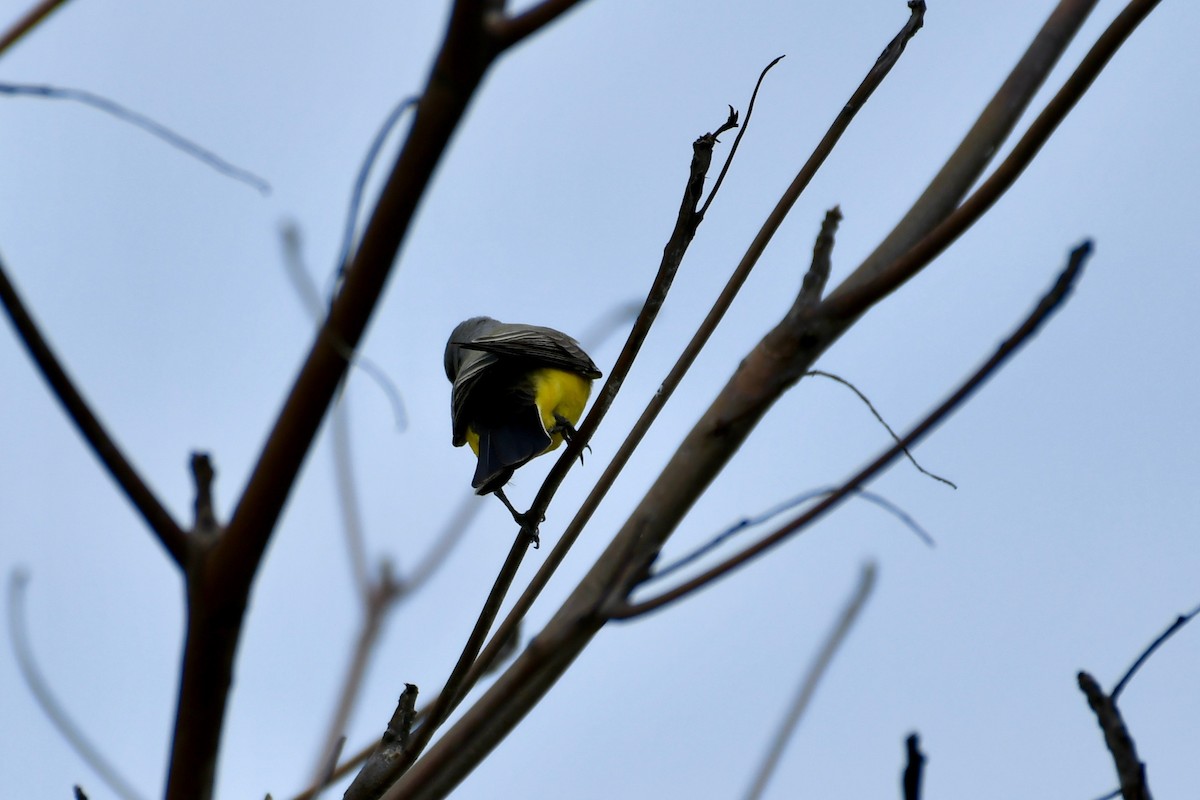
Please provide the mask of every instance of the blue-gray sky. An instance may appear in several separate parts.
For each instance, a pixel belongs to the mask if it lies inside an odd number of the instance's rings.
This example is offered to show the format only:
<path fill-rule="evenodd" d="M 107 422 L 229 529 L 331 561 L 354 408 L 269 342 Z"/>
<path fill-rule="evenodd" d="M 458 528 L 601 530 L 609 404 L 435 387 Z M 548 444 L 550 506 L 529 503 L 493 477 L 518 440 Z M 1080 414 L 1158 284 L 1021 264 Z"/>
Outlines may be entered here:
<path fill-rule="evenodd" d="M 936 536 L 932 551 L 873 505 L 852 505 L 765 560 L 670 612 L 604 631 L 528 719 L 461 787 L 457 797 L 738 797 L 800 676 L 867 558 L 879 562 L 879 587 L 792 742 L 768 797 L 897 797 L 905 734 L 918 729 L 929 757 L 926 797 L 1098 797 L 1117 785 L 1110 760 L 1074 677 L 1084 667 L 1110 687 L 1141 649 L 1177 614 L 1200 603 L 1196 319 L 1197 130 L 1200 6 L 1169 1 L 1150 15 L 1007 197 L 924 274 L 872 312 L 819 363 L 860 386 L 898 429 L 912 423 L 976 365 L 1027 311 L 1084 236 L 1097 246 L 1076 296 L 1022 354 L 916 452 L 925 466 L 958 482 L 954 492 L 900 463 L 872 485 Z M 420 88 L 445 19 L 441 4 L 232 2 L 141 5 L 75 0 L 0 60 L 0 81 L 80 87 L 138 109 L 273 182 L 267 199 L 117 121 L 72 103 L 0 99 L 0 253 L 60 354 L 125 450 L 180 520 L 190 518 L 189 452 L 212 451 L 220 513 L 227 514 L 311 338 L 311 325 L 281 266 L 279 224 L 297 221 L 312 271 L 325 282 L 334 260 L 351 183 L 367 143 L 391 105 Z M 581 332 L 598 316 L 646 291 L 676 211 L 693 139 L 744 105 L 760 69 L 780 53 L 730 177 L 695 241 L 641 362 L 541 530 L 552 541 L 704 314 L 763 217 L 908 11 L 900 0 L 827 4 L 592 1 L 497 64 L 439 168 L 364 347 L 402 390 L 410 426 L 397 432 L 385 396 L 360 372 L 348 392 L 370 551 L 406 567 L 419 558 L 470 482 L 471 456 L 451 448 L 442 344 L 455 322 L 479 313 Z M 0 419 L 0 567 L 29 569 L 28 623 L 43 672 L 80 723 L 147 797 L 162 792 L 184 612 L 179 577 L 62 415 L 6 325 L 0 343 L 5 412 Z M 923 188 L 1054 6 L 1025 0 L 1005 4 L 931 3 L 925 27 L 798 204 L 703 356 L 530 618 L 530 630 L 547 618 L 745 353 L 785 310 L 800 281 L 824 209 L 841 204 L 834 283 L 863 259 Z M 217 786 L 221 797 L 289 796 L 305 782 L 357 624 L 324 436 L 306 466 L 253 592 Z M 738 518 L 844 477 L 886 444 L 886 435 L 845 388 L 811 380 L 786 396 L 687 519 L 668 552 L 678 554 Z M 348 735 L 351 749 L 377 736 L 406 680 L 432 696 L 460 648 L 513 534 L 501 505 L 487 498 L 482 516 L 444 572 L 392 618 Z M 1148 664 L 1121 700 L 1157 794 L 1185 797 L 1198 783 L 1200 629 L 1185 630 Z M 0 655 L 0 762 L 11 797 L 67 797 L 72 784 L 110 796 L 35 706 L 6 647 Z M 1033 105 L 1040 107 L 1123 4 L 1102 1 Z M 520 472 L 509 494 L 527 503 L 546 464 Z M 591 353 L 606 372 L 617 352 L 612 341 Z M 0 20 L 15 19 L 26 3 L 4 2 Z"/>

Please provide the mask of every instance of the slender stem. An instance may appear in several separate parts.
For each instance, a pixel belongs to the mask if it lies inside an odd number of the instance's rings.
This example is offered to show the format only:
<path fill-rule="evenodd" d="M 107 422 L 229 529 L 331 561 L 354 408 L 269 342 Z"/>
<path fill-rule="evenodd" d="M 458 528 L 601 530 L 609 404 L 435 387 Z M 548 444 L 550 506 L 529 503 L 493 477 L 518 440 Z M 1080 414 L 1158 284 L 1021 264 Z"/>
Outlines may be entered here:
<path fill-rule="evenodd" d="M 16 331 L 49 387 L 90 447 L 177 565 L 184 567 L 189 556 L 189 540 L 180 527 L 147 485 L 99 420 L 71 379 L 39 329 L 7 275 L 4 263 L 0 259 L 0 298 Z"/>

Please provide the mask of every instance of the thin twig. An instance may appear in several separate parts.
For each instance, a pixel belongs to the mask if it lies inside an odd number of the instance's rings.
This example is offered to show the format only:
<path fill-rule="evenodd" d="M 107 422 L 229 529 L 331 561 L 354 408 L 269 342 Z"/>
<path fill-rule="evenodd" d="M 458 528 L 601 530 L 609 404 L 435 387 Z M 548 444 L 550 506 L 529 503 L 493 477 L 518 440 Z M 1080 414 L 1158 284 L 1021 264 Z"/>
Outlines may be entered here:
<path fill-rule="evenodd" d="M 761 798 L 790 738 L 795 731 L 819 683 L 862 611 L 874 587 L 877 570 L 874 562 L 869 562 L 863 569 L 856 587 L 799 686 L 798 690 L 765 755 L 745 796 L 747 800 L 757 800 Z"/>
<path fill-rule="evenodd" d="M 831 486 L 805 492 L 779 504 L 758 515 L 741 519 L 702 545 L 674 561 L 653 571 L 638 588 L 644 588 L 651 584 L 662 580 L 696 562 L 739 534 L 765 523 L 805 502 L 833 494 L 839 488 Z M 930 534 L 902 509 L 881 496 L 860 487 L 852 495 L 873 503 L 895 516 L 929 546 L 933 548 L 934 542 Z"/>
<path fill-rule="evenodd" d="M 785 56 L 781 55 L 773 60 L 762 70 L 753 90 L 744 119 L 720 171 L 707 197 L 697 213 L 702 220 L 705 216 L 724 180 L 732 164 L 734 157 L 742 139 L 745 134 L 752 115 L 758 92 L 768 72 Z M 737 126 L 738 115 L 730 105 L 729 127 Z M 722 131 L 719 129 L 713 136 L 719 135 Z"/>
<path fill-rule="evenodd" d="M 1156 650 L 1185 625 L 1198 615 L 1200 615 L 1200 606 L 1188 613 L 1180 616 L 1142 652 L 1113 689 L 1110 696 L 1113 703 L 1117 701 L 1118 697 L 1139 669 Z"/>
<path fill-rule="evenodd" d="M 515 629 L 556 571 L 659 414 L 692 365 L 731 305 L 771 238 L 858 112 L 894 65 L 903 49 L 897 42 L 906 42 L 921 26 L 924 8 L 912 7 L 911 17 L 839 112 L 832 124 L 782 196 L 750 246 L 706 317 L 600 476 L 560 538 L 501 624 L 483 652 L 468 681 L 472 685 L 487 669 L 506 642 L 511 641 Z"/>
<path fill-rule="evenodd" d="M 522 557 L 528 549 L 528 539 L 523 535 L 518 535 L 514 541 L 459 658 L 447 679 L 441 693 L 428 708 L 423 721 L 403 750 L 366 778 L 367 766 L 347 791 L 344 800 L 365 800 L 376 797 L 380 791 L 390 785 L 405 771 L 428 744 L 434 733 L 450 714 L 460 699 L 469 689 L 466 679 L 471 667 L 475 662 L 522 561 Z"/>
<path fill-rule="evenodd" d="M 30 579 L 28 572 L 18 569 L 11 572 L 9 580 L 8 605 L 9 635 L 16 663 L 34 698 L 54 726 L 80 757 L 115 794 L 125 800 L 142 800 L 142 796 L 111 762 L 107 760 L 74 720 L 55 696 L 34 658 L 25 621 L 25 591 Z"/>
<path fill-rule="evenodd" d="M 344 227 L 342 240 L 337 261 L 337 273 L 340 279 L 342 273 L 349 263 L 366 183 L 383 145 L 405 111 L 415 107 L 420 99 L 416 97 L 410 97 L 402 100 L 392 108 L 377 132 L 364 157 L 353 187 Z"/>
<path fill-rule="evenodd" d="M 660 609 L 685 597 L 747 563 L 809 525 L 845 500 L 853 491 L 875 476 L 902 454 L 903 450 L 919 441 L 986 382 L 1041 326 L 1068 296 L 1092 248 L 1090 242 L 1085 242 L 1072 251 L 1068 264 L 1051 289 L 1019 327 L 998 347 L 997 351 L 948 398 L 930 413 L 898 442 L 843 484 L 841 488 L 806 512 L 747 548 L 688 581 L 655 597 L 632 604 L 619 600 L 609 614 L 612 618 L 627 619 Z"/>
<path fill-rule="evenodd" d="M 926 760 L 926 756 L 920 750 L 918 733 L 914 732 L 906 738 L 906 766 L 902 775 L 903 800 L 920 800 L 924 764 Z"/>
<path fill-rule="evenodd" d="M 189 554 L 189 539 L 141 477 L 106 430 L 68 375 L 36 324 L 7 275 L 4 263 L 0 258 L 0 298 L 15 329 L 54 395 L 110 475 L 119 486 L 178 566 L 184 566 Z"/>
<path fill-rule="evenodd" d="M 619 392 L 668 294 L 681 263 L 702 219 L 697 212 L 718 134 L 713 132 L 698 137 L 693 143 L 693 155 L 689 168 L 689 174 L 674 227 L 665 246 L 659 267 L 645 300 L 622 349 L 592 407 L 558 460 L 548 473 L 528 513 L 533 520 L 541 520 L 568 471 L 582 453 Z M 728 118 L 716 131 L 726 130 L 730 123 Z"/>
<path fill-rule="evenodd" d="M 19 19 L 5 32 L 0 37 L 0 55 L 5 52 L 34 28 L 48 17 L 53 12 L 65 4 L 66 0 L 42 0 Z"/>
<path fill-rule="evenodd" d="M 252 187 L 265 196 L 271 193 L 271 186 L 266 180 L 247 170 L 236 166 L 207 149 L 188 139 L 150 118 L 108 99 L 85 90 L 38 85 L 26 85 L 1 83 L 0 93 L 16 96 L 33 96 L 51 99 L 73 100 L 97 109 L 142 129 L 169 145 L 195 158 L 219 173 Z"/>
<path fill-rule="evenodd" d="M 284 254 L 284 263 L 288 276 L 315 325 L 320 326 L 326 313 L 325 304 L 305 264 L 300 229 L 295 223 L 289 221 L 282 226 L 280 231 Z M 407 428 L 407 414 L 401 393 L 394 382 L 379 365 L 367 356 L 355 352 L 343 341 L 331 339 L 329 343 L 352 365 L 365 373 L 382 391 L 392 411 L 396 429 L 401 432 Z M 340 391 L 338 396 L 339 402 L 342 396 Z"/>
<path fill-rule="evenodd" d="M 804 375 L 824 377 L 834 381 L 850 389 L 867 407 L 876 419 L 887 431 L 894 441 L 899 441 L 899 437 L 863 392 L 850 382 L 834 374 L 821 370 L 810 370 Z M 949 486 L 953 489 L 958 489 L 957 485 L 950 480 L 928 471 L 918 463 L 909 450 L 905 449 L 904 454 L 916 469 L 923 474 L 933 479 Z"/>

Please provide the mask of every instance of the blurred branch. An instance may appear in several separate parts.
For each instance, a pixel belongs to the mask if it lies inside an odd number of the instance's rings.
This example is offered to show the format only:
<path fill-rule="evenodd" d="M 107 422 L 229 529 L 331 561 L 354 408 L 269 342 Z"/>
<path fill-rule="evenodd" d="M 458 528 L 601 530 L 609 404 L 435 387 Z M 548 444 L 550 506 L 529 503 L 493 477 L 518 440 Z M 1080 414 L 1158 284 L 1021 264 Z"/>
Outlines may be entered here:
<path fill-rule="evenodd" d="M 792 702 L 773 739 L 745 796 L 747 800 L 757 800 L 761 798 L 789 740 L 796 729 L 820 681 L 860 615 L 874 587 L 877 571 L 876 565 L 870 561 L 862 570 L 857 586 L 804 677 Z"/>
<path fill-rule="evenodd" d="M 284 263 L 288 276 L 315 324 L 320 326 L 325 313 L 325 304 L 305 263 L 300 227 L 294 222 L 289 220 L 283 224 L 280 231 L 284 255 Z M 380 366 L 366 356 L 355 352 L 343 341 L 331 340 L 330 343 L 344 359 L 367 375 L 382 391 L 392 410 L 396 429 L 402 431 L 407 427 L 407 416 L 402 396 L 395 383 Z M 338 400 L 342 392 L 339 388 Z"/>
<path fill-rule="evenodd" d="M 177 565 L 185 566 L 189 556 L 189 539 L 124 455 L 87 403 L 68 375 L 34 321 L 7 275 L 4 263 L 0 259 L 0 298 L 17 333 L 54 395 L 113 479 L 120 487 Z"/>
<path fill-rule="evenodd" d="M 964 203 L 954 207 L 1001 144 L 1094 3 L 1063 1 L 953 156 L 910 212 L 871 256 L 831 294 L 823 307 L 826 318 L 843 326 L 919 272 L 980 218 L 1012 185 L 1143 18 L 1158 4 L 1158 0 L 1134 0 L 1116 17 L 1000 165 Z"/>
<path fill-rule="evenodd" d="M 366 183 L 383 145 L 405 111 L 414 108 L 420 100 L 416 96 L 404 99 L 394 106 L 377 132 L 365 155 L 353 187 L 337 261 L 338 279 L 349 263 Z"/>
<path fill-rule="evenodd" d="M 814 507 L 742 551 L 678 586 L 655 597 L 632 604 L 620 599 L 609 615 L 614 618 L 626 619 L 658 610 L 687 596 L 742 566 L 811 524 L 838 505 L 855 490 L 875 476 L 902 454 L 905 448 L 915 444 L 965 401 L 1014 354 L 1042 325 L 1068 296 L 1091 251 L 1091 242 L 1086 242 L 1072 251 L 1068 264 L 1054 284 L 1020 326 L 999 347 L 995 353 L 946 400 L 931 412 L 904 437 Z M 771 374 L 778 374 L 779 370 L 771 370 Z"/>
<path fill-rule="evenodd" d="M 814 245 L 811 264 L 803 279 L 798 302 L 805 305 L 814 305 L 820 301 L 832 269 L 832 252 L 835 242 L 835 235 L 843 216 L 839 205 L 827 210 Z"/>
<path fill-rule="evenodd" d="M 142 796 L 89 739 L 55 696 L 34 658 L 25 621 L 25 591 L 30 579 L 28 572 L 18 569 L 10 573 L 8 603 L 10 640 L 17 665 L 35 700 L 49 719 L 75 752 L 117 796 L 125 800 L 141 800 Z"/>
<path fill-rule="evenodd" d="M 0 56 L 4 53 L 58 8 L 65 4 L 66 0 L 44 0 L 30 9 L 23 17 L 19 19 L 6 31 L 0 35 Z"/>
<path fill-rule="evenodd" d="M 249 171 L 234 165 L 207 149 L 186 138 L 152 119 L 106 98 L 84 90 L 46 86 L 24 85 L 0 83 L 0 93 L 15 96 L 34 96 L 49 99 L 73 100 L 97 109 L 144 130 L 174 148 L 200 161 L 221 174 L 252 187 L 265 196 L 271 192 L 270 184 L 264 179 Z"/>
<path fill-rule="evenodd" d="M 920 800 L 923 769 L 926 758 L 919 748 L 919 735 L 915 731 L 906 738 L 906 766 L 902 775 L 903 800 Z"/>

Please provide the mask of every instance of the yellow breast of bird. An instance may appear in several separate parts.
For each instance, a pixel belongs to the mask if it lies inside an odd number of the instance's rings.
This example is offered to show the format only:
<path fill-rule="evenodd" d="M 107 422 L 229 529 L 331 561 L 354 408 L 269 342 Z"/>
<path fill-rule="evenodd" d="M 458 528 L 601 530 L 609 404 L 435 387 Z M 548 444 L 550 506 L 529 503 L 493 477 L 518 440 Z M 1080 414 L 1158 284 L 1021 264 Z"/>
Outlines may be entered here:
<path fill-rule="evenodd" d="M 557 417 L 565 418 L 573 427 L 579 422 L 590 394 L 591 381 L 572 372 L 550 368 L 542 368 L 529 374 L 528 379 L 532 388 L 532 394 L 541 416 L 543 426 L 548 433 L 558 426 Z M 471 426 L 466 431 L 467 443 L 477 457 L 479 452 L 479 435 Z M 561 445 L 563 438 L 560 432 L 551 433 L 551 443 L 542 453 L 550 452 Z"/>

